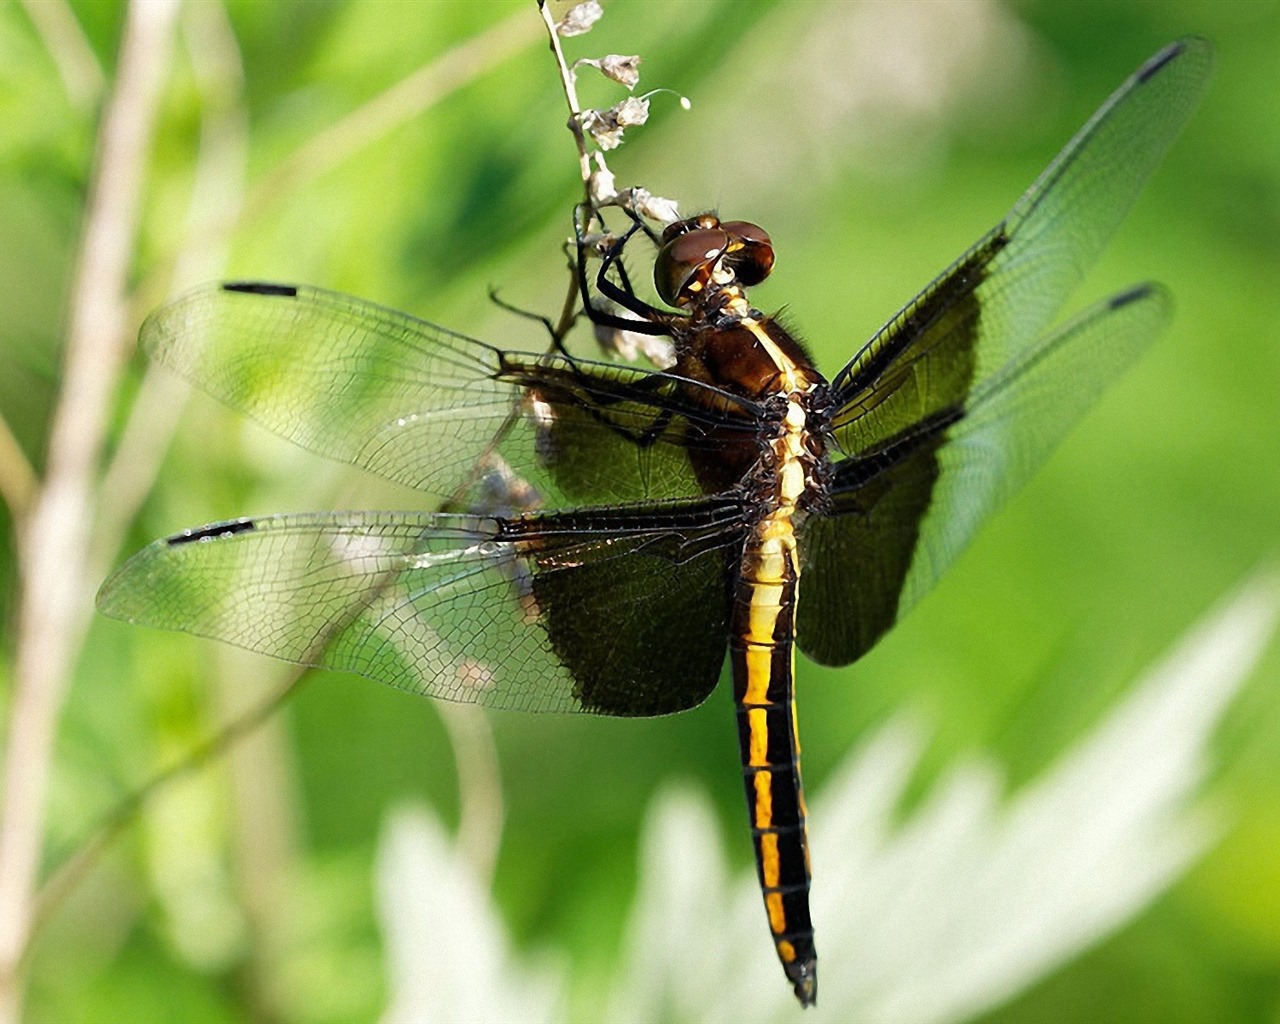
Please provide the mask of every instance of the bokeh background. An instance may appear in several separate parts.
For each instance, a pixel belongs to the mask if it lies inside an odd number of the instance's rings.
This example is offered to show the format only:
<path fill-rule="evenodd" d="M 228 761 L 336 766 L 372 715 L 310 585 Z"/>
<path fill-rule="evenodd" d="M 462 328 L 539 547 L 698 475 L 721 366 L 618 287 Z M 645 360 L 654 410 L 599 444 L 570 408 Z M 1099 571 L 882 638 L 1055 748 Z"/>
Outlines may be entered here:
<path fill-rule="evenodd" d="M 831 373 L 918 288 L 996 221 L 1107 94 L 1165 41 L 1193 32 L 1215 41 L 1220 63 L 1206 101 L 1086 287 L 1082 301 L 1149 277 L 1170 285 L 1179 304 L 1174 327 L 1099 406 L 917 611 L 857 667 L 833 672 L 800 662 L 798 686 L 808 788 L 816 793 L 853 746 L 904 709 L 924 724 L 929 743 L 900 814 L 958 759 L 979 751 L 998 762 L 1014 795 L 1109 711 L 1134 676 L 1223 594 L 1275 553 L 1280 517 L 1280 8 L 1261 2 L 613 2 L 592 34 L 566 43 L 570 56 L 641 53 L 642 88 L 669 87 L 693 99 L 691 112 L 658 94 L 650 121 L 608 159 L 620 182 L 767 226 L 780 262 L 755 301 L 786 314 Z M 638 722 L 507 714 L 446 719 L 434 705 L 354 677 L 318 673 L 261 731 L 202 773 L 146 801 L 107 855 L 43 929 L 29 962 L 29 1020 L 375 1020 L 391 998 L 372 883 L 379 833 L 390 809 L 414 800 L 497 841 L 491 894 L 516 950 L 554 952 L 566 966 L 574 1012 L 589 1020 L 618 964 L 648 805 L 673 780 L 708 795 L 732 866 L 750 865 L 728 692 L 677 718 Z M 560 89 L 532 2 L 200 2 L 180 11 L 140 198 L 141 224 L 130 258 L 132 324 L 174 289 L 222 275 L 308 282 L 361 295 L 509 347 L 542 346 L 538 328 L 493 308 L 487 289 L 534 311 L 557 312 L 566 287 L 560 249 L 580 187 Z M 1272 649 L 1216 730 L 1203 800 L 1223 822 L 1221 839 L 1154 904 L 1070 962 L 986 1012 L 983 1021 L 1280 1021 L 1280 656 Z M 0 415 L 38 475 L 43 468 L 103 92 L 115 78 L 125 4 L 28 2 L 0 8 Z M 190 639 L 93 620 L 60 713 L 43 858 L 50 868 L 77 847 L 106 812 L 285 678 L 270 662 Z M 407 507 L 414 499 L 271 440 L 203 397 L 151 378 L 134 354 L 115 400 L 109 452 L 121 451 L 94 522 L 120 524 L 105 563 L 184 526 L 240 515 L 331 507 Z M 0 680 L 9 685 L 22 590 L 12 507 L 0 508 Z M 583 74 L 584 103 L 609 106 L 622 90 Z M 126 430 L 136 401 L 147 417 Z"/>

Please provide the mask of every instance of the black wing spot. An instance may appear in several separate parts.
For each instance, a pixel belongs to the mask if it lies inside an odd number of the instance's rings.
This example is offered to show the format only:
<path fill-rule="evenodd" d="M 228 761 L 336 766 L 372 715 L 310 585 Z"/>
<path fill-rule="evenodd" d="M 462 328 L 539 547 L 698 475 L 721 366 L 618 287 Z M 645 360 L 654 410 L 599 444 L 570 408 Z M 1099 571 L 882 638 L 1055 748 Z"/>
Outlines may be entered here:
<path fill-rule="evenodd" d="M 222 285 L 223 290 L 229 292 L 293 298 L 297 298 L 298 290 L 296 286 L 276 284 L 261 282 L 229 282 Z"/>
<path fill-rule="evenodd" d="M 216 524 L 191 530 L 187 530 L 166 539 L 169 546 L 177 546 L 189 543 L 219 538 L 251 531 L 257 527 L 254 520 L 245 518 Z"/>
<path fill-rule="evenodd" d="M 1146 82 L 1170 62 L 1185 51 L 1186 47 L 1185 42 L 1177 41 L 1169 45 L 1149 59 L 1136 73 L 1137 80 L 1142 83 Z"/>
<path fill-rule="evenodd" d="M 1108 301 L 1108 307 L 1113 310 L 1119 309 L 1141 299 L 1148 297 L 1155 290 L 1151 284 L 1140 284 L 1112 297 Z"/>

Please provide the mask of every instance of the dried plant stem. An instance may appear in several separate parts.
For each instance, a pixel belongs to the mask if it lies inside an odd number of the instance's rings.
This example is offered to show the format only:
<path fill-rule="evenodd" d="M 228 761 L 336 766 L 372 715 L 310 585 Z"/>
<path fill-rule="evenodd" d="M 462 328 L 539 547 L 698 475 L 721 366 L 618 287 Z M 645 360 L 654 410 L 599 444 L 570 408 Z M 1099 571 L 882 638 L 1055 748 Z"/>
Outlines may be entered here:
<path fill-rule="evenodd" d="M 47 471 L 19 545 L 21 576 L 13 696 L 5 757 L 3 818 L 0 822 L 0 1022 L 17 1020 L 21 1000 L 18 967 L 29 939 L 51 757 L 58 715 L 89 617 L 92 583 L 86 576 L 96 477 L 111 401 L 129 339 L 125 294 L 140 205 L 141 187 L 155 114 L 166 73 L 178 3 L 174 0 L 136 0 L 128 5 L 118 64 L 119 75 L 104 111 L 71 301 L 63 382 L 51 424 Z"/>
<path fill-rule="evenodd" d="M 591 162 L 581 124 L 581 109 L 576 92 L 575 75 L 566 62 L 555 22 L 552 18 L 546 0 L 537 0 L 540 14 L 542 18 L 550 40 L 550 48 L 554 56 L 570 113 L 569 126 L 574 136 L 579 155 L 580 171 L 589 201 L 589 184 L 592 171 Z"/>
<path fill-rule="evenodd" d="M 133 296 L 137 316 L 157 303 L 173 288 L 185 288 L 224 273 L 229 247 L 227 238 L 207 238 L 201 228 L 215 218 L 234 222 L 242 206 L 249 151 L 248 114 L 243 101 L 244 75 L 240 49 L 222 3 L 189 4 L 184 10 L 183 29 L 194 85 L 200 97 L 201 123 L 194 178 L 185 224 L 185 239 L 175 259 L 170 281 L 153 278 L 155 286 Z M 188 386 L 165 368 L 149 364 L 102 482 L 100 508 L 94 530 L 93 573 L 100 578 L 117 555 L 122 537 L 151 489 L 183 411 Z"/>
<path fill-rule="evenodd" d="M 40 891 L 32 919 L 32 932 L 38 930 L 101 857 L 111 843 L 135 818 L 141 808 L 160 791 L 193 774 L 220 757 L 237 742 L 267 721 L 304 682 L 306 674 L 296 670 L 289 680 L 255 707 L 241 713 L 179 762 L 160 772 L 142 786 L 125 797 L 102 821 L 87 840 L 65 861 L 57 867 Z"/>

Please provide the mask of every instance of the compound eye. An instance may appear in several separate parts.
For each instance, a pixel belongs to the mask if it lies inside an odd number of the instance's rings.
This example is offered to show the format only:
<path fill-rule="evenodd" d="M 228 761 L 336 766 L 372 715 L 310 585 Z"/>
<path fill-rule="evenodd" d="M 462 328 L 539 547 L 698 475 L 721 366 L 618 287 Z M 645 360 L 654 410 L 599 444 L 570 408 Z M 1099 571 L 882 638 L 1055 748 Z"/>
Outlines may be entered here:
<path fill-rule="evenodd" d="M 702 229 L 713 229 L 721 226 L 718 219 L 714 214 L 707 213 L 671 223 L 664 229 L 660 241 L 664 246 L 678 237 L 692 231 Z"/>
<path fill-rule="evenodd" d="M 771 247 L 771 238 L 765 230 L 756 224 L 745 221 L 734 221 L 721 224 L 720 228 L 732 237 L 745 242 L 757 242 Z"/>
<path fill-rule="evenodd" d="M 656 290 L 665 302 L 678 308 L 687 305 L 696 293 L 706 288 L 717 263 L 729 247 L 731 238 L 719 228 L 693 228 L 668 240 L 659 251 L 655 261 L 654 278 Z"/>
<path fill-rule="evenodd" d="M 739 281 L 745 286 L 757 285 L 768 276 L 774 266 L 774 252 L 769 234 L 757 225 L 743 220 L 723 223 L 720 228 L 731 238 L 726 263 L 735 273 Z"/>

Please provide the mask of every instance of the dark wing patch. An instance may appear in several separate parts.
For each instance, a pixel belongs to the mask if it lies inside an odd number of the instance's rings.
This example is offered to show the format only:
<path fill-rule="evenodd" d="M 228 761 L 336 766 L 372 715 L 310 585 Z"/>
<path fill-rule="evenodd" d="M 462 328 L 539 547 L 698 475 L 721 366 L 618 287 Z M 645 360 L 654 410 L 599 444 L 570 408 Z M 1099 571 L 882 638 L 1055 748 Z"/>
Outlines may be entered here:
<path fill-rule="evenodd" d="M 1172 306 L 1166 291 L 1145 284 L 1096 305 L 1062 327 L 972 392 L 966 408 L 948 409 L 904 432 L 865 457 L 843 460 L 834 471 L 827 514 L 812 514 L 801 529 L 800 546 L 803 566 L 797 624 L 799 647 L 823 664 L 846 664 L 863 655 L 902 614 L 929 591 L 990 515 L 1028 479 L 1107 386 L 1128 368 L 1168 322 Z"/>
<path fill-rule="evenodd" d="M 854 460 L 847 460 L 834 478 L 828 514 L 814 514 L 805 520 L 799 539 L 803 562 L 797 616 L 797 643 L 806 655 L 823 665 L 846 665 L 864 654 L 898 620 L 904 583 L 920 543 L 920 528 L 932 501 L 939 470 L 937 455 L 945 436 L 941 431 L 910 438 L 896 458 L 891 454 L 863 467 L 864 480 L 854 483 L 841 477 L 853 476 Z"/>
<path fill-rule="evenodd" d="M 237 283 L 200 287 L 150 315 L 142 329 L 142 342 L 155 360 L 289 440 L 318 453 L 355 464 L 393 481 L 465 504 L 478 464 L 493 452 L 540 491 L 549 505 L 606 503 L 692 497 L 703 493 L 689 462 L 689 449 L 710 449 L 707 430 L 752 431 L 756 406 L 702 384 L 629 366 L 568 359 L 560 355 L 512 353 L 357 298 L 308 287 Z M 727 401 L 737 415 L 710 414 Z"/>
<path fill-rule="evenodd" d="M 1213 49 L 1202 39 L 1188 38 L 1162 51 L 1121 86 L 1062 151 L 1001 223 L 892 319 L 832 381 L 831 442 L 843 459 L 834 465 L 832 502 L 809 519 L 803 534 L 805 573 L 798 610 L 801 648 L 823 662 L 845 663 L 859 656 L 938 578 L 983 522 L 1046 456 L 1107 382 L 1126 367 L 1168 318 L 1168 299 L 1152 286 L 1141 286 L 1095 307 L 1046 338 L 1045 331 L 1105 245 L 1193 111 L 1209 79 Z"/>
<path fill-rule="evenodd" d="M 833 436 L 839 450 L 851 456 L 869 453 L 908 426 L 964 401 L 968 385 L 978 386 L 1035 345 L 1101 252 L 1191 114 L 1205 89 L 1212 63 L 1212 49 L 1205 40 L 1191 38 L 1172 45 L 1127 80 L 1076 135 L 998 226 L 895 316 L 832 381 L 839 408 L 833 419 Z"/>
<path fill-rule="evenodd" d="M 433 514 L 347 513 L 271 517 L 195 530 L 184 543 L 156 542 L 132 558 L 105 582 L 97 600 L 102 612 L 127 621 L 219 639 L 290 662 L 351 672 L 420 694 L 496 708 L 647 716 L 682 710 L 703 701 L 717 681 L 727 644 L 726 568 L 734 564 L 744 538 L 742 509 L 729 502 L 703 501 L 529 516 L 511 519 Z"/>

